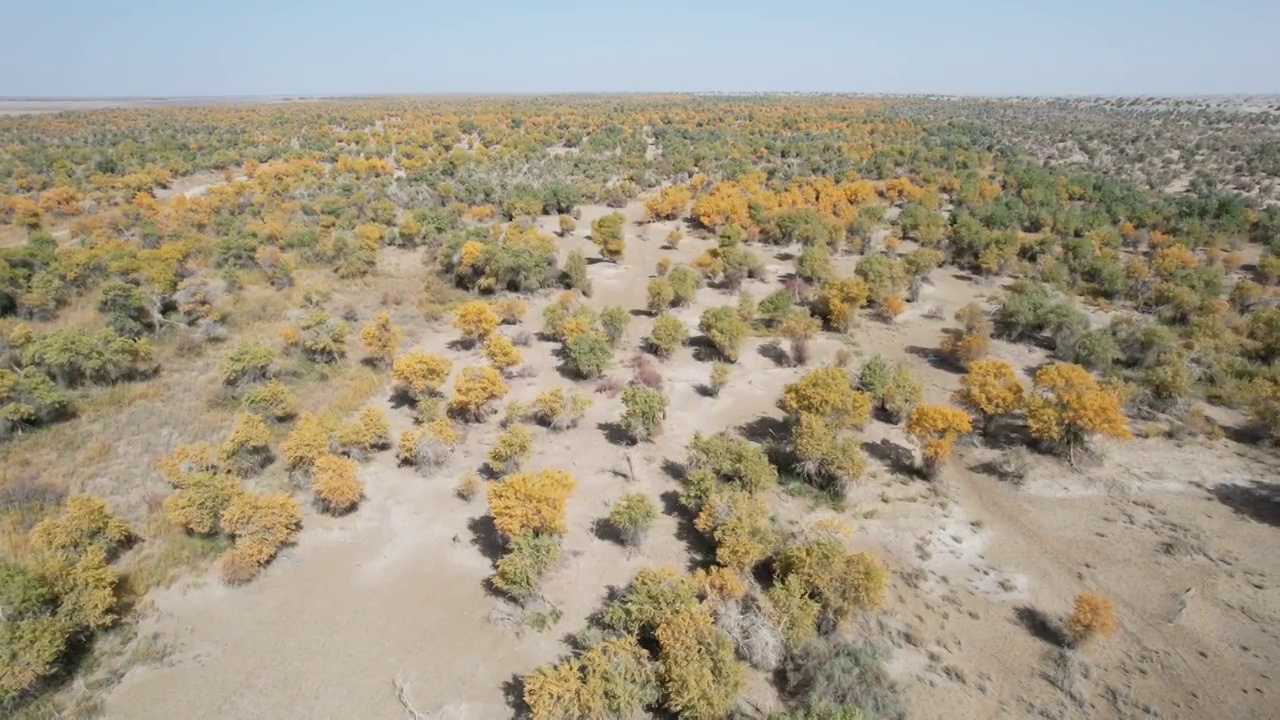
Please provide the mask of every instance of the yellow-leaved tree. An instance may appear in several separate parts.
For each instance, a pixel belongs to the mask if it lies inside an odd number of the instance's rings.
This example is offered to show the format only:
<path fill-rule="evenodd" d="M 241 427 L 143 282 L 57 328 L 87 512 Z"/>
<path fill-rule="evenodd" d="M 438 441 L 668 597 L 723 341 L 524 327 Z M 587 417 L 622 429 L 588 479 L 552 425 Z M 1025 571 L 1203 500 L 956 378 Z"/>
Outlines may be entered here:
<path fill-rule="evenodd" d="M 508 389 L 499 372 L 492 366 L 464 368 L 455 382 L 454 395 L 450 401 L 450 409 L 464 419 L 473 422 L 482 422 L 493 408 L 493 403 L 505 395 Z"/>
<path fill-rule="evenodd" d="M 527 533 L 557 536 L 566 533 L 565 510 L 567 499 L 577 483 L 568 473 L 559 470 L 545 469 L 538 472 L 513 474 L 491 485 L 488 490 L 488 501 L 490 512 L 497 530 L 507 542 Z"/>
<path fill-rule="evenodd" d="M 493 309 L 488 302 L 481 300 L 474 300 L 461 305 L 455 310 L 454 326 L 462 335 L 464 340 L 472 343 L 480 341 L 488 337 L 501 322 L 501 318 Z"/>
<path fill-rule="evenodd" d="M 1022 407 L 1024 391 L 1012 366 L 1006 361 L 995 359 L 980 359 L 969 363 L 968 373 L 961 379 L 961 385 L 954 395 L 954 400 L 977 415 L 984 435 L 991 433 L 1000 418 L 1017 411 Z"/>
<path fill-rule="evenodd" d="M 372 323 L 363 327 L 360 332 L 361 341 L 371 360 L 380 367 L 384 367 L 390 364 L 394 356 L 402 336 L 400 329 L 393 323 L 390 314 L 386 312 L 381 312 Z"/>
<path fill-rule="evenodd" d="M 1122 393 L 1119 388 L 1100 383 L 1084 368 L 1075 364 L 1056 363 L 1039 369 L 1034 379 L 1032 391 L 1025 400 L 1028 429 L 1034 437 L 1066 452 L 1074 465 L 1074 451 L 1085 446 L 1091 436 L 1100 435 L 1127 440 L 1131 435 L 1122 407 Z"/>
<path fill-rule="evenodd" d="M 972 431 L 971 417 L 961 409 L 947 405 L 919 405 L 913 409 L 908 418 L 905 430 L 921 446 L 923 470 L 927 477 L 935 477 L 941 462 L 949 456 L 957 439 L 962 435 Z"/>
<path fill-rule="evenodd" d="M 447 358 L 426 352 L 412 351 L 396 357 L 392 365 L 393 379 L 416 400 L 438 392 L 450 374 L 453 363 Z"/>

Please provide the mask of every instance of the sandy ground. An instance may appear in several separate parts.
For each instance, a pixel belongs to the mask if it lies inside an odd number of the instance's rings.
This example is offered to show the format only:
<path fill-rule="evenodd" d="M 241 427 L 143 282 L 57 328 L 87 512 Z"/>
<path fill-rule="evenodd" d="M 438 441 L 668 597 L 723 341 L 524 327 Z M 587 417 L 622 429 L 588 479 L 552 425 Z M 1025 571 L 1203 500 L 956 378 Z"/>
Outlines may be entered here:
<path fill-rule="evenodd" d="M 1251 497 L 1261 480 L 1278 476 L 1274 460 L 1231 442 L 1144 440 L 1108 447 L 1105 464 L 1081 472 L 1040 457 L 1021 490 L 972 469 L 998 453 L 988 448 L 966 448 L 934 485 L 897 472 L 909 445 L 900 428 L 875 421 L 865 432 L 874 471 L 851 493 L 844 516 L 857 529 L 856 544 L 881 553 L 895 573 L 889 608 L 851 628 L 892 648 L 890 667 L 901 683 L 911 718 L 1084 717 L 1245 718 L 1275 716 L 1280 689 L 1274 668 L 1280 651 L 1275 508 Z M 681 461 L 691 433 L 739 428 L 770 415 L 782 388 L 805 370 L 778 366 L 763 353 L 757 338 L 743 352 L 729 385 L 717 399 L 698 393 L 711 368 L 687 347 L 661 367 L 672 402 L 664 433 L 655 442 L 632 448 L 608 441 L 608 423 L 619 417 L 621 401 L 599 394 L 581 426 L 561 434 L 535 428 L 535 454 L 525 467 L 565 468 L 580 481 L 569 502 L 565 561 L 545 584 L 546 599 L 564 615 L 546 632 L 510 627 L 511 606 L 484 589 L 494 556 L 481 499 L 469 504 L 452 495 L 457 476 L 476 469 L 498 431 L 496 420 L 471 428 L 455 461 L 426 478 L 399 466 L 384 452 L 361 468 L 368 498 L 354 515 L 336 519 L 308 513 L 298 542 L 246 588 L 225 588 L 211 573 L 151 594 L 139 635 L 160 637 L 168 651 L 163 660 L 131 670 L 104 703 L 108 718 L 405 718 L 393 682 L 401 682 L 415 707 L 441 718 L 509 718 L 515 678 L 568 652 L 563 636 L 580 629 L 608 592 L 646 565 L 688 566 L 687 529 L 673 512 L 665 513 L 641 552 L 631 555 L 593 531 L 611 501 L 626 492 L 642 492 L 657 500 L 678 488 L 663 461 Z M 867 319 L 847 340 L 828 335 L 815 343 L 813 366 L 823 365 L 846 346 L 860 359 L 875 351 L 915 363 L 931 401 L 946 400 L 959 377 L 921 357 L 950 322 L 924 317 L 934 305 L 948 318 L 964 303 L 998 291 L 944 270 L 936 271 L 920 300 L 893 326 Z M 1068 611 L 1074 594 L 1094 587 L 1114 596 L 1122 629 L 1117 637 L 1084 650 L 1069 683 L 1055 676 L 1049 645 L 1021 622 L 1031 608 L 1054 616 Z M 675 251 L 661 249 L 671 223 L 631 226 L 625 263 L 592 263 L 593 304 L 643 308 L 647 279 L 660 256 L 685 263 L 710 243 L 690 237 Z M 529 398 L 548 387 L 573 383 L 557 374 L 554 344 L 535 341 L 524 353 L 536 376 L 512 381 L 512 398 Z M 774 505 L 782 522 L 833 512 L 779 492 Z M 447 348 L 455 333 L 443 327 L 419 344 L 465 364 L 480 364 L 478 353 Z M 694 329 L 701 309 L 737 301 L 716 289 L 702 289 L 697 304 L 676 313 Z M 1028 369 L 1045 360 L 1038 350 L 997 343 L 993 353 Z M 611 211 L 586 207 L 577 233 L 563 248 L 592 248 L 583 235 L 591 219 Z M 779 705 L 759 676 L 749 697 L 762 710 Z M 634 319 L 624 346 L 638 346 L 652 320 L 641 313 Z M 782 251 L 758 250 L 777 276 L 791 268 Z M 379 398 L 397 433 L 410 424 L 408 413 Z M 544 298 L 533 304 L 522 329 L 539 330 Z M 610 374 L 628 378 L 623 350 Z M 757 300 L 772 286 L 748 283 Z M 857 258 L 840 258 L 842 273 L 851 270 Z M 641 207 L 634 203 L 625 212 L 637 221 Z M 628 481 L 628 453 L 637 473 Z"/>

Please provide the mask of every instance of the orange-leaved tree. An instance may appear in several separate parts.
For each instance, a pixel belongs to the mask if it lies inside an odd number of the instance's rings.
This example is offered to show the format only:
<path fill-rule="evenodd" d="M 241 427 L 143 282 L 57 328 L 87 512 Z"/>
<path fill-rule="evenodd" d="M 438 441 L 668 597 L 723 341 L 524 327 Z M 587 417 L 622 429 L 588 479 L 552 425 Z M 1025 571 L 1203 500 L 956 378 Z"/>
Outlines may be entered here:
<path fill-rule="evenodd" d="M 955 442 L 961 435 L 972 432 L 971 417 L 961 409 L 947 405 L 919 405 L 913 409 L 907 420 L 906 431 L 921 445 L 923 470 L 928 478 L 936 476 L 940 463 L 948 457 L 952 450 Z"/>
<path fill-rule="evenodd" d="M 962 378 L 960 388 L 954 395 L 954 400 L 978 416 L 983 434 L 989 434 L 1001 417 L 1017 411 L 1022 407 L 1024 392 L 1012 366 L 1006 361 L 995 359 L 982 359 L 971 362 L 967 374 Z"/>
<path fill-rule="evenodd" d="M 1131 435 L 1122 407 L 1122 393 L 1119 388 L 1098 382 L 1085 368 L 1075 364 L 1056 363 L 1040 369 L 1034 379 L 1032 391 L 1025 400 L 1028 428 L 1034 437 L 1067 452 L 1073 463 L 1076 448 L 1085 446 L 1091 435 L 1102 435 L 1119 439 L 1128 439 Z"/>

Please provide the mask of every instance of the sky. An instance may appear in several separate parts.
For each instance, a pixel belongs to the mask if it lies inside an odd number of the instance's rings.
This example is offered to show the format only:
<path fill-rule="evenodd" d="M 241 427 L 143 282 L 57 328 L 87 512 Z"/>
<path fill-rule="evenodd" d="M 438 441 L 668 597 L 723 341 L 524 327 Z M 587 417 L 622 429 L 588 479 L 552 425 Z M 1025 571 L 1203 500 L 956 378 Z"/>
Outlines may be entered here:
<path fill-rule="evenodd" d="M 6 31 L 0 50 L 0 97 L 74 97 L 551 92 L 744 91 L 1079 95 L 1280 93 L 1280 3 L 1276 0 L 920 0 L 910 3 L 850 0 L 434 0 L 214 0 L 2 0 Z"/>

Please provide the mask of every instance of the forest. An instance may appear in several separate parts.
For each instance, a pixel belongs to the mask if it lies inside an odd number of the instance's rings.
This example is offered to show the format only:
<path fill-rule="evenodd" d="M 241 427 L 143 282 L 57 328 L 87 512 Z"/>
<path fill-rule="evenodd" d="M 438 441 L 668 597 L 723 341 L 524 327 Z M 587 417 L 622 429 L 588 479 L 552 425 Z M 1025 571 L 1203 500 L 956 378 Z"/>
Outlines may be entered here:
<path fill-rule="evenodd" d="M 155 653 L 148 619 L 166 588 L 199 581 L 239 594 L 296 571 L 285 560 L 321 533 L 352 532 L 360 516 L 413 505 L 393 487 L 444 487 L 425 507 L 474 541 L 487 567 L 475 584 L 515 644 L 566 641 L 516 670 L 475 692 L 531 719 L 662 716 L 846 720 L 907 717 L 921 701 L 869 627 L 908 614 L 899 597 L 922 594 L 922 575 L 884 543 L 882 497 L 906 488 L 945 513 L 949 486 L 1020 496 L 1044 473 L 1080 486 L 1139 452 L 1157 455 L 1192 446 L 1273 469 L 1280 424 L 1280 131 L 1275 114 L 1155 104 L 803 96 L 635 96 L 384 98 L 237 105 L 141 107 L 0 117 L 0 707 L 18 717 L 95 717 L 124 675 Z M 1093 681 L 1119 673 L 1102 659 L 1138 613 L 1117 587 L 1062 584 L 1064 597 L 1029 592 L 1046 645 L 1052 676 L 1073 677 L 1096 654 Z M 1052 703 L 1100 718 L 1160 700 L 1158 688 L 1087 693 L 1065 680 L 997 698 L 1027 711 Z M 1255 492 L 1231 520 L 1274 525 L 1275 474 L 1205 496 L 1216 507 Z M 604 551 L 629 573 L 606 591 L 573 565 Z M 414 689 L 445 702 L 449 689 L 397 683 L 395 701 L 408 717 L 426 717 Z M 458 606 L 423 598 L 418 611 L 448 617 Z M 929 657 L 943 683 L 963 671 Z M 153 716 L 122 704 L 118 716 Z"/>

